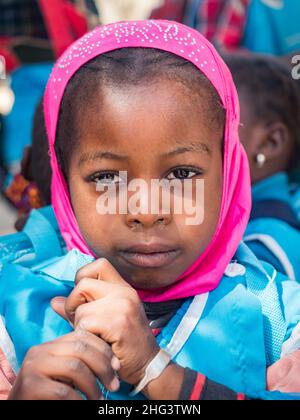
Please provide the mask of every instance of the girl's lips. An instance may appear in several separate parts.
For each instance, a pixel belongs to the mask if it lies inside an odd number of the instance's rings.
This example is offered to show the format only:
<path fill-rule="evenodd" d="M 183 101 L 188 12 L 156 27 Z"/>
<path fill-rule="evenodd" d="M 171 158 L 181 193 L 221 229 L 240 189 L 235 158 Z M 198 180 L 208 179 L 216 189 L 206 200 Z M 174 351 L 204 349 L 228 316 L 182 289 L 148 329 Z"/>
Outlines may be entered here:
<path fill-rule="evenodd" d="M 131 264 L 139 267 L 150 268 L 157 268 L 165 266 L 171 263 L 177 258 L 181 251 L 178 249 L 170 249 L 166 251 L 150 252 L 120 251 L 119 253 L 122 258 L 127 262 Z"/>

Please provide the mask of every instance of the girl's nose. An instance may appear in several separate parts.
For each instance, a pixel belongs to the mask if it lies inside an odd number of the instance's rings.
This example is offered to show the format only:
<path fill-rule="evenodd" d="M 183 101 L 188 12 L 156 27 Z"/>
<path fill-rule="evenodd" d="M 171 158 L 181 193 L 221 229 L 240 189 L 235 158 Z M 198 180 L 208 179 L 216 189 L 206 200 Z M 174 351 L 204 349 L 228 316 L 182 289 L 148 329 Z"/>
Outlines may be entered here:
<path fill-rule="evenodd" d="M 157 226 L 167 226 L 171 221 L 171 214 L 155 214 L 157 215 L 151 214 L 127 214 L 126 217 L 126 223 L 128 227 L 133 228 L 151 228 Z"/>

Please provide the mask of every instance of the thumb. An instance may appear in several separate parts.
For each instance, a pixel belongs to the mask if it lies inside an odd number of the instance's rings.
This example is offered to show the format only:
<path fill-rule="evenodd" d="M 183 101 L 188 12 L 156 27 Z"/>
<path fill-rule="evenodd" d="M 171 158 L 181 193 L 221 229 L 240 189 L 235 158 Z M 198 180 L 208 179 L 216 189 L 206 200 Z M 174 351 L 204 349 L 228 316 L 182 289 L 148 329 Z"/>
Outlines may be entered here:
<path fill-rule="evenodd" d="M 65 309 L 65 304 L 67 299 L 64 297 L 57 297 L 51 300 L 51 306 L 54 311 L 63 318 L 68 321 L 68 318 Z"/>

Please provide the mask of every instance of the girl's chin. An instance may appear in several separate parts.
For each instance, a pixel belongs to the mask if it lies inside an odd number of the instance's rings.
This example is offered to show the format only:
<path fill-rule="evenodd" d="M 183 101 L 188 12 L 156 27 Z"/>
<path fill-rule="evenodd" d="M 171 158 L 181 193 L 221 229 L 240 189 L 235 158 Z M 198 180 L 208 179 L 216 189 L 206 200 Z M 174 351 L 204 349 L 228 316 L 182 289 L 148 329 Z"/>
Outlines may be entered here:
<path fill-rule="evenodd" d="M 178 276 L 170 276 L 170 272 L 166 273 L 162 273 L 162 270 L 154 269 L 140 269 L 138 270 L 132 270 L 128 271 L 128 270 L 123 271 L 123 277 L 133 288 L 138 289 L 147 290 L 151 291 L 152 290 L 164 288 L 169 286 L 175 283 Z"/>

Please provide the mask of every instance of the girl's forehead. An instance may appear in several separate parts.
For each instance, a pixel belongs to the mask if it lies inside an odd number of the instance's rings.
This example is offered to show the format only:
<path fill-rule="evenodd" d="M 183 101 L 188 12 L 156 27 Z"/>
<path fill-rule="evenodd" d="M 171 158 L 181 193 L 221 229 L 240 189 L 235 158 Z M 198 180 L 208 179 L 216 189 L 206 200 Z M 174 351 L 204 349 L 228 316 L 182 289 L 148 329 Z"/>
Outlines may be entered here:
<path fill-rule="evenodd" d="M 76 111 L 76 124 L 81 125 L 79 132 L 86 138 L 87 134 L 95 137 L 99 135 L 103 137 L 105 141 L 110 142 L 114 137 L 118 139 L 123 138 L 132 141 L 132 137 L 152 138 L 153 142 L 156 137 L 175 142 L 180 138 L 184 138 L 192 132 L 198 138 L 211 136 L 212 131 L 223 131 L 223 126 L 218 127 L 218 123 L 214 121 L 215 112 L 213 100 L 209 97 L 211 93 L 205 92 L 200 95 L 193 95 L 189 89 L 182 88 L 177 82 L 158 80 L 157 83 L 147 88 L 135 86 L 124 89 L 106 87 L 100 94 L 96 94 L 92 99 L 92 106 L 84 105 L 89 108 L 89 113 Z"/>
<path fill-rule="evenodd" d="M 223 129 L 214 129 L 206 123 L 206 118 L 198 113 L 193 116 L 192 112 L 179 116 L 171 112 L 169 117 L 161 112 L 151 113 L 140 113 L 128 106 L 128 112 L 125 112 L 118 117 L 112 112 L 106 115 L 100 124 L 95 120 L 95 126 L 90 119 L 86 130 L 82 131 L 82 135 L 79 139 L 79 146 L 77 150 L 76 162 L 80 164 L 92 164 L 103 159 L 117 162 L 121 164 L 140 164 L 141 160 L 158 164 L 165 163 L 178 157 L 196 155 L 201 156 L 206 159 L 210 159 L 216 150 L 221 151 Z"/>

